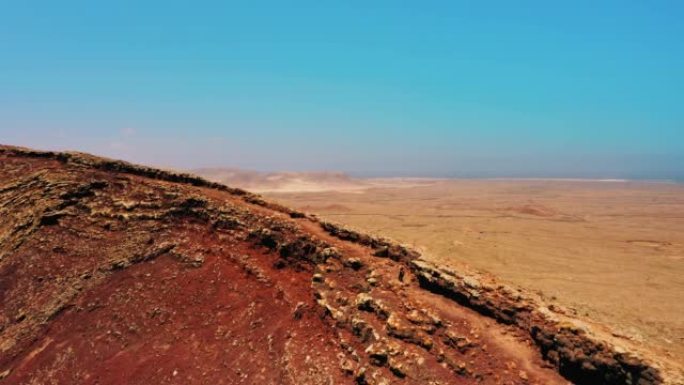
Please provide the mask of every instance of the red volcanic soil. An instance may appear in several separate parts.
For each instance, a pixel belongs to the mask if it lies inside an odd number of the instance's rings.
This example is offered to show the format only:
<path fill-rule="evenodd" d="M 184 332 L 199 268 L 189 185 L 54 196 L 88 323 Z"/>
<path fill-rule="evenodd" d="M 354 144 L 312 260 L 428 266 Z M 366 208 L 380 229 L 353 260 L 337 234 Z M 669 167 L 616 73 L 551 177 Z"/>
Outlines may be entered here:
<path fill-rule="evenodd" d="M 536 304 L 512 290 L 428 265 L 416 252 L 383 240 L 359 234 L 262 200 L 255 195 L 198 178 L 75 153 L 50 153 L 0 145 L 0 384 L 311 384 L 566 384 L 568 379 L 580 384 L 661 384 L 660 372 L 643 360 L 545 317 Z"/>

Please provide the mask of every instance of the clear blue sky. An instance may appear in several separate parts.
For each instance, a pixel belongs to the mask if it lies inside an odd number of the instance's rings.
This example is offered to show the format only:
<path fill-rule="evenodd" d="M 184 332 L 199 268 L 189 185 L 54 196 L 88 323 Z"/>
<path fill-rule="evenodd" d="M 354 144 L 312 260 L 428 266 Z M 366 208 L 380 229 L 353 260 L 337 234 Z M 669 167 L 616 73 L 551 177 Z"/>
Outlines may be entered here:
<path fill-rule="evenodd" d="M 5 1 L 0 10 L 0 142 L 43 148 L 76 149 L 139 162 L 178 167 L 234 166 L 267 170 L 340 170 L 363 174 L 469 176 L 556 176 L 684 178 L 684 1 L 340 1 L 228 1 L 216 2 L 140 1 Z"/>

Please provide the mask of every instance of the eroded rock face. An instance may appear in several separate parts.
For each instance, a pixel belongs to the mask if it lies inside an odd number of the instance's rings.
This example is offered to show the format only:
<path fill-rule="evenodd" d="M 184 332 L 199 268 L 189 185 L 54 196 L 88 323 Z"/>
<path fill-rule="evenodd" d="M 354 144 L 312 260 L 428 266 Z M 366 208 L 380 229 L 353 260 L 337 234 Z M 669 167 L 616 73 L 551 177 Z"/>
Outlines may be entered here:
<path fill-rule="evenodd" d="M 0 146 L 0 291 L 0 384 L 233 384 L 240 383 L 333 384 L 562 384 L 567 382 L 560 374 L 587 384 L 600 377 L 607 383 L 659 383 L 658 373 L 638 359 L 592 345 L 579 332 L 558 332 L 557 325 L 539 321 L 534 305 L 522 299 L 513 300 L 473 278 L 454 278 L 422 262 L 414 250 L 330 224 L 266 201 L 256 195 L 188 176 L 80 154 L 51 153 Z M 505 332 L 515 337 L 505 344 L 497 340 Z M 592 348 L 601 354 L 587 354 Z"/>
<path fill-rule="evenodd" d="M 458 302 L 488 315 L 501 322 L 514 325 L 528 332 L 534 341 L 539 347 L 544 358 L 558 369 L 561 374 L 578 384 L 652 384 L 663 382 L 658 371 L 633 355 L 622 352 L 599 340 L 594 339 L 583 330 L 571 324 L 565 324 L 549 317 L 535 304 L 515 293 L 500 287 L 488 286 L 471 277 L 465 277 L 436 267 L 424 261 L 413 261 L 411 264 L 422 286 L 427 289 L 453 299 Z M 448 337 L 450 344 L 460 346 L 468 339 Z"/>

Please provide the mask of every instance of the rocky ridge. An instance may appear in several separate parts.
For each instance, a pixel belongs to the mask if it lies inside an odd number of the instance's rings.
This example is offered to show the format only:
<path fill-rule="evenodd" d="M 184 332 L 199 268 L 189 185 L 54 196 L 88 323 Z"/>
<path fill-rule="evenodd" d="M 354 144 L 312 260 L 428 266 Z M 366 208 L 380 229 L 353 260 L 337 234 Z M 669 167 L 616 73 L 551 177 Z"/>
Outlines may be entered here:
<path fill-rule="evenodd" d="M 56 153 L 1 146 L 0 159 L 0 253 L 0 384 L 52 383 L 274 383 L 313 384 L 334 383 L 522 384 L 573 383 L 582 384 L 656 384 L 677 382 L 657 364 L 605 342 L 520 291 L 469 273 L 434 266 L 413 250 L 381 238 L 366 235 L 266 201 L 256 195 L 190 176 L 77 153 Z"/>

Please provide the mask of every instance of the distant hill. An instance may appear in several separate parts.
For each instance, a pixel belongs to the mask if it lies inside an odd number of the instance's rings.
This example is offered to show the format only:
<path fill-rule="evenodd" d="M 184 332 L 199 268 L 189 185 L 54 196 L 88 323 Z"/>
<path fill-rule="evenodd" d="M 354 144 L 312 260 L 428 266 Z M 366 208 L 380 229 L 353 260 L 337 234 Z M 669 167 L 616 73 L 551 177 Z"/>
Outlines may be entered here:
<path fill-rule="evenodd" d="M 213 181 L 237 187 L 256 192 L 274 192 L 325 191 L 332 190 L 339 191 L 365 189 L 370 186 L 369 182 L 351 177 L 346 174 L 338 172 L 262 172 L 232 168 L 201 168 L 192 170 L 191 172 Z"/>

